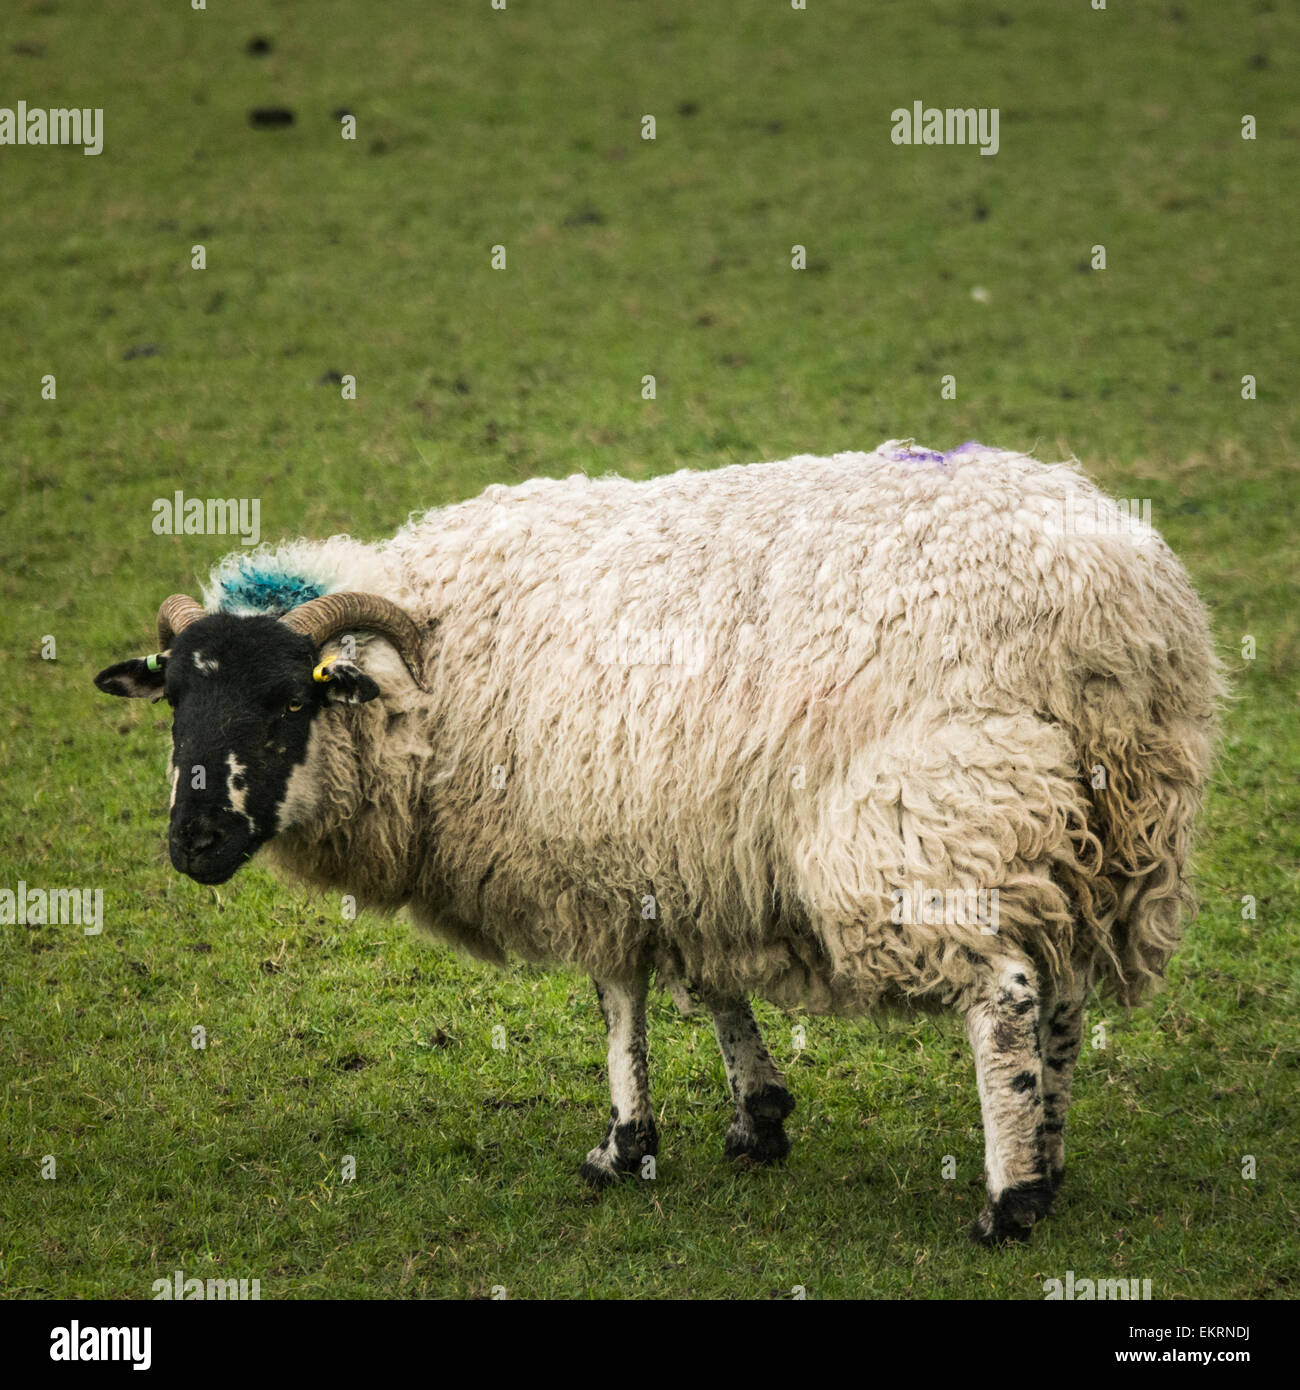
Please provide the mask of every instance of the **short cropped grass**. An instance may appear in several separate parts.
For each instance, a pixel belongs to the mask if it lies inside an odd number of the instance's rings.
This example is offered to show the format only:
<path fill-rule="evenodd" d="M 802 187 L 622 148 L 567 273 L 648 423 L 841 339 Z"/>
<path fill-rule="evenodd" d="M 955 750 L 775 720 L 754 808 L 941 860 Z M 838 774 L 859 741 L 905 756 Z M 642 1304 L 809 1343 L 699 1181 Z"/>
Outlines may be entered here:
<path fill-rule="evenodd" d="M 104 107 L 105 152 L 0 147 L 0 645 L 0 885 L 102 887 L 106 929 L 5 925 L 0 935 L 0 1288 L 9 1296 L 149 1296 L 158 1277 L 258 1277 L 263 1298 L 508 1297 L 1041 1297 L 1048 1277 L 1150 1278 L 1156 1297 L 1294 1298 L 1297 1291 L 1297 859 L 1300 655 L 1296 615 L 1296 12 L 1282 3 L 1111 5 L 919 3 L 691 4 L 344 5 L 77 5 L 24 0 L 5 21 L 0 104 Z M 735 1172 L 721 1157 L 727 1090 L 709 1025 L 656 996 L 651 1019 L 652 1083 L 663 1139 L 657 1174 L 594 1198 L 574 1175 L 606 1115 L 602 1032 L 589 982 L 562 972 L 484 968 L 413 940 L 407 927 L 286 888 L 255 866 L 219 890 L 180 879 L 165 861 L 164 711 L 100 697 L 89 682 L 100 666 L 147 649 L 160 598 L 196 586 L 230 538 L 153 534 L 156 497 L 258 497 L 263 535 L 385 535 L 416 510 L 538 474 L 662 472 L 912 437 L 943 448 L 973 437 L 1055 458 L 1073 453 L 1116 495 L 1142 498 L 1206 596 L 1236 690 L 1195 866 L 1202 907 L 1157 1002 L 1132 1014 L 1094 1005 L 1074 1094 L 1066 1190 L 1030 1247 L 983 1253 L 964 1238 L 982 1199 L 982 1145 L 972 1063 L 956 1020 L 837 1021 L 759 1010 L 798 1099 L 791 1160 L 777 1171 Z M 1001 151 L 891 145 L 889 111 L 913 103 L 1000 108 Z M 293 125 L 258 129 L 249 110 L 289 107 Z"/>

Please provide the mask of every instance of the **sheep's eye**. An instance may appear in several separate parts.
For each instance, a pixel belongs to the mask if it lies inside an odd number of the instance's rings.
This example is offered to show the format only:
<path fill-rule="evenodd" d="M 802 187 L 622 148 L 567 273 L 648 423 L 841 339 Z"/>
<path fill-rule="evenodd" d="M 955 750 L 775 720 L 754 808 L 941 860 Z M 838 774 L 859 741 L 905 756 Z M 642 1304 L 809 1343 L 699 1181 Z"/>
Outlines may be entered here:
<path fill-rule="evenodd" d="M 286 712 L 289 713 L 294 713 L 300 711 L 303 707 L 303 702 L 299 701 L 293 701 L 288 704 Z"/>

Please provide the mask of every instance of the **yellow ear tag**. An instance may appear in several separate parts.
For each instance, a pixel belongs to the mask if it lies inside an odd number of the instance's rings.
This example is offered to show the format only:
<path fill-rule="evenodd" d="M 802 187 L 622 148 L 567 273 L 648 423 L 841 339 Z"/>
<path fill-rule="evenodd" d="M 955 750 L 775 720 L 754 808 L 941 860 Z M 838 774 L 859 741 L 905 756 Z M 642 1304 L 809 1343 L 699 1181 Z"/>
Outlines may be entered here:
<path fill-rule="evenodd" d="M 313 670 L 313 680 L 318 683 L 326 683 L 333 678 L 325 669 L 327 662 L 322 660 Z"/>

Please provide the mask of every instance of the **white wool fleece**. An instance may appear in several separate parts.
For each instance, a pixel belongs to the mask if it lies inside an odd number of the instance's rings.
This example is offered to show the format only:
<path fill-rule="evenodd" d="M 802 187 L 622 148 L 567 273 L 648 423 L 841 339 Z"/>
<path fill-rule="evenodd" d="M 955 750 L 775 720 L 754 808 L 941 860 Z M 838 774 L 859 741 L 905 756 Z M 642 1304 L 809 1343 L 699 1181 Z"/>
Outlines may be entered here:
<path fill-rule="evenodd" d="M 341 537 L 262 551 L 258 561 L 336 588 L 380 592 L 403 606 L 427 635 L 424 697 L 389 662 L 384 698 L 321 719 L 309 774 L 323 785 L 319 820 L 273 841 L 271 855 L 284 869 L 387 907 L 409 904 L 417 920 L 480 956 L 574 961 L 599 975 L 645 951 L 706 988 L 849 1012 L 902 996 L 953 1003 L 991 959 L 1029 954 L 1064 990 L 1082 976 L 1132 1000 L 1154 984 L 1177 940 L 1188 836 L 1207 770 L 1220 680 L 1204 611 L 1176 557 L 1143 520 L 1129 517 L 1073 467 L 970 444 L 944 455 L 893 440 L 874 451 L 677 473 L 638 483 L 615 477 L 535 480 L 432 511 L 373 547 Z M 894 921 L 898 895 L 919 885 L 942 892 L 998 889 L 998 926 Z"/>

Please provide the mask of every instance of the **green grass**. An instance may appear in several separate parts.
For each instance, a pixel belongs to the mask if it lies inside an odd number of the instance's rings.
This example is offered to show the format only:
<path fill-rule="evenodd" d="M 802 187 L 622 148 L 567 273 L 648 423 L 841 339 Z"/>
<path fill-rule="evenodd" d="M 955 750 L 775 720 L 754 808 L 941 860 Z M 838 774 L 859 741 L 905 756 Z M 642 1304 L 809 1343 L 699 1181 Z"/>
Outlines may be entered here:
<path fill-rule="evenodd" d="M 260 1277 L 263 1297 L 623 1296 L 1040 1297 L 1046 1277 L 1150 1277 L 1157 1297 L 1295 1297 L 1297 1276 L 1298 1047 L 1296 479 L 1300 340 L 1294 291 L 1297 15 L 1283 3 L 1037 4 L 635 4 L 385 5 L 382 22 L 341 3 L 136 6 L 29 0 L 4 25 L 0 102 L 104 107 L 105 152 L 0 148 L 0 648 L 0 882 L 103 887 L 106 931 L 8 926 L 2 930 L 0 1285 L 9 1296 L 147 1296 L 156 1277 Z M 159 599 L 196 584 L 229 541 L 153 535 L 151 500 L 169 495 L 260 497 L 264 534 L 387 534 L 411 511 L 538 474 L 669 469 L 874 445 L 901 435 L 943 448 L 973 437 L 1057 458 L 1073 451 L 1116 494 L 1143 497 L 1207 597 L 1236 689 L 1196 864 L 1203 906 L 1160 999 L 1129 1017 L 1093 1008 L 1108 1037 L 1079 1067 L 1064 1199 L 1028 1249 L 981 1253 L 963 1235 L 981 1200 L 981 1138 L 972 1064 L 956 1021 L 861 1023 L 760 1014 L 798 1095 L 792 1159 L 781 1171 L 736 1174 L 721 1159 L 726 1086 L 708 1025 L 658 1002 L 652 1012 L 652 1082 L 664 1144 L 657 1178 L 592 1198 L 573 1174 L 606 1114 L 601 1028 L 588 983 L 562 973 L 487 969 L 414 941 L 402 921 L 353 921 L 252 869 L 218 891 L 178 878 L 165 862 L 165 719 L 92 690 L 96 669 L 146 648 Z M 891 146 L 888 113 L 913 101 L 1000 108 L 1001 152 Z M 253 130 L 249 106 L 293 106 L 292 128 Z M 356 112 L 359 139 L 344 143 L 332 111 Z M 329 372 L 357 376 L 358 400 L 344 401 Z M 242 51 L 258 32 L 275 41 L 264 59 Z"/>

